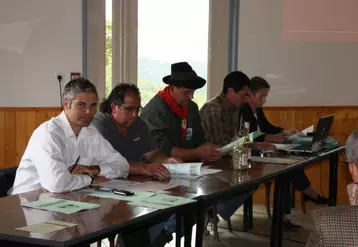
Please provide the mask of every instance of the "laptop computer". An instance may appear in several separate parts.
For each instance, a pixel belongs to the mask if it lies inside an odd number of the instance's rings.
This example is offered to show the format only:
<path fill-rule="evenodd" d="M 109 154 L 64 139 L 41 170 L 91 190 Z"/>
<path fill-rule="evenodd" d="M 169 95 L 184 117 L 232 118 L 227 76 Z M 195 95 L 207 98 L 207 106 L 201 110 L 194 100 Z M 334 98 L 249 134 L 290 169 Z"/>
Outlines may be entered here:
<path fill-rule="evenodd" d="M 316 130 L 313 135 L 312 142 L 307 144 L 289 144 L 285 147 L 281 148 L 278 148 L 289 152 L 298 152 L 311 153 L 315 153 L 319 152 L 323 149 L 325 140 L 328 137 L 331 126 L 333 122 L 334 116 L 334 114 L 330 115 L 329 115 L 321 117 L 318 122 Z"/>

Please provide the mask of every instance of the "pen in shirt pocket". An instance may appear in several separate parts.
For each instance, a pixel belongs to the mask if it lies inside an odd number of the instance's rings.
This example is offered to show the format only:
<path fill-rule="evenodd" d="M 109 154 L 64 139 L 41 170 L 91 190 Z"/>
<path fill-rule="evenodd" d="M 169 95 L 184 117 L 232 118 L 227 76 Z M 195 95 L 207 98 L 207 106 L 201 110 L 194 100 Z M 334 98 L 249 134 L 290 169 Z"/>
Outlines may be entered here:
<path fill-rule="evenodd" d="M 75 165 L 73 165 L 68 168 L 70 173 L 71 173 L 78 163 L 80 158 L 80 157 L 79 155 L 74 164 Z"/>

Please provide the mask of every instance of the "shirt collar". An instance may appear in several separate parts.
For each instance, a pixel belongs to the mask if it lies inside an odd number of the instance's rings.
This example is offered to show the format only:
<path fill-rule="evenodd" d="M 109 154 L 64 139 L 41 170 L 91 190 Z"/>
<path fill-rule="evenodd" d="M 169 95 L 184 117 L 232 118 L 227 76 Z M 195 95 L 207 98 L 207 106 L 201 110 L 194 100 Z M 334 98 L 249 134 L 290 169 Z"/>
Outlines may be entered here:
<path fill-rule="evenodd" d="M 78 137 L 74 134 L 73 130 L 64 112 L 65 111 L 62 111 L 59 117 L 62 124 L 66 139 L 67 138 L 69 138 L 73 136 L 77 138 L 78 139 L 83 135 L 86 129 L 86 127 L 83 127 L 80 131 Z"/>

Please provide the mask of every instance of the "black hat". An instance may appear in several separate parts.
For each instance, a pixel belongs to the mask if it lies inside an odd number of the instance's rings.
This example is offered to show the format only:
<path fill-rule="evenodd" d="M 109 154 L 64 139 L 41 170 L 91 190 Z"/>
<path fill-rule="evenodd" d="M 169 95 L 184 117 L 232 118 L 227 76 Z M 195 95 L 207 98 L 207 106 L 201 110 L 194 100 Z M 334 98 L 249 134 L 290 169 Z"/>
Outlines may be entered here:
<path fill-rule="evenodd" d="M 196 73 L 192 68 L 187 62 L 180 62 L 171 65 L 171 75 L 170 75 L 163 77 L 163 82 L 167 84 L 179 87 L 183 87 L 191 89 L 197 89 L 202 87 L 206 84 L 206 80 L 198 76 L 197 75 Z"/>

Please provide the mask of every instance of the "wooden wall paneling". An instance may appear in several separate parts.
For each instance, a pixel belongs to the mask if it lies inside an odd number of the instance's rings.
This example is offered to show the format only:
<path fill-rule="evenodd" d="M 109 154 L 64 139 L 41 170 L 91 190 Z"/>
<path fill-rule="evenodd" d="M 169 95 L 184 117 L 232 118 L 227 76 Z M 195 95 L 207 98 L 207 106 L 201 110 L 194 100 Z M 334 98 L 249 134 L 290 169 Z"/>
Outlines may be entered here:
<path fill-rule="evenodd" d="M 42 123 L 50 118 L 58 115 L 61 110 L 57 107 L 22 107 L 16 108 L 0 107 L 0 168 L 13 166 L 18 164 L 25 149 L 32 132 Z M 335 118 L 332 127 L 330 135 L 337 139 L 341 145 L 344 145 L 348 136 L 354 129 L 358 128 L 358 106 L 348 106 L 346 107 L 265 107 L 265 113 L 268 119 L 274 124 L 289 129 L 294 128 L 300 130 L 305 128 L 313 124 L 316 125 L 320 116 L 335 113 Z M 313 187 L 319 192 L 326 196 L 328 195 L 329 172 L 329 162 L 322 162 L 306 168 L 306 173 L 311 181 Z M 345 159 L 344 154 L 340 158 L 340 164 L 338 170 L 338 203 L 347 203 L 346 185 L 352 181 L 346 164 L 344 163 Z M 254 196 L 254 203 L 265 203 L 265 191 L 264 186 L 260 186 Z M 271 201 L 272 203 L 274 189 L 272 186 L 271 191 Z M 298 192 L 296 198 L 299 199 Z"/>
<path fill-rule="evenodd" d="M 5 167 L 5 115 L 3 111 L 0 111 L 0 169 Z"/>
<path fill-rule="evenodd" d="M 58 115 L 60 111 L 57 107 L 49 108 L 20 107 L 18 108 L 14 107 L 4 108 L 0 108 L 0 168 L 5 168 L 18 165 L 33 131 L 42 123 L 54 116 Z"/>
<path fill-rule="evenodd" d="M 37 127 L 36 122 L 36 111 L 27 111 L 26 114 L 26 119 L 25 134 L 27 143 L 30 138 L 32 134 L 32 133 L 36 128 Z"/>
<path fill-rule="evenodd" d="M 6 167 L 10 167 L 15 165 L 16 163 L 16 113 L 15 111 L 6 111 L 5 114 L 5 159 L 4 164 Z"/>
<path fill-rule="evenodd" d="M 16 122 L 15 129 L 16 135 L 15 142 L 16 140 L 15 146 L 16 154 L 14 166 L 18 165 L 20 161 L 27 144 L 28 140 L 27 138 L 26 140 L 26 112 L 20 111 L 22 112 L 16 112 L 15 117 L 15 124 Z"/>
<path fill-rule="evenodd" d="M 37 111 L 36 110 L 35 115 L 36 128 L 41 124 L 49 119 L 47 111 Z"/>

